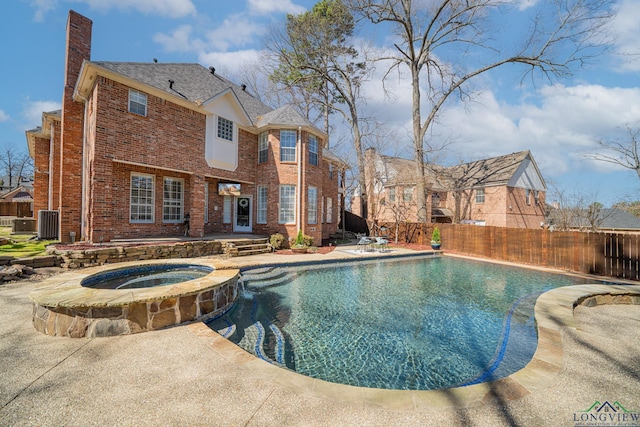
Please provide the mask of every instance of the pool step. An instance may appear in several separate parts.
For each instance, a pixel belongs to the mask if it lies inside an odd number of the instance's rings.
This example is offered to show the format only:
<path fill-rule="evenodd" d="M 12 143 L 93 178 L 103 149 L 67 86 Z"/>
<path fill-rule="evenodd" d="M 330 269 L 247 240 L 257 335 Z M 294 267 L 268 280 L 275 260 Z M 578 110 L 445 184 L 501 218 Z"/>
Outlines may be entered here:
<path fill-rule="evenodd" d="M 248 287 L 259 288 L 282 285 L 289 282 L 298 275 L 297 273 L 283 268 L 271 267 L 272 268 L 251 269 L 241 274 L 241 279 L 243 282 L 245 289 Z"/>
<path fill-rule="evenodd" d="M 243 330 L 243 335 L 237 345 L 252 354 L 261 359 L 277 365 L 285 365 L 285 339 L 279 328 L 275 325 L 268 322 L 268 326 L 266 329 L 261 321 L 256 321 Z M 209 325 L 226 339 L 232 339 L 237 331 L 237 326 L 233 324 L 227 319 L 220 319 L 214 324 Z M 270 357 L 265 351 L 264 343 L 270 340 L 275 340 L 275 347 L 273 351 L 273 357 Z"/>

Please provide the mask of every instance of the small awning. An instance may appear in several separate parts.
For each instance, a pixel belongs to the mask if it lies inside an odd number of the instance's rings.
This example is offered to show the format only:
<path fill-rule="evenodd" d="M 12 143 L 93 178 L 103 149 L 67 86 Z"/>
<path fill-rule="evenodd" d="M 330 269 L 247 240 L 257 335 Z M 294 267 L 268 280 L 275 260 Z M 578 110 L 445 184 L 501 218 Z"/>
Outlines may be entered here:
<path fill-rule="evenodd" d="M 442 218 L 444 217 L 449 218 L 453 218 L 453 214 L 451 210 L 444 208 L 433 208 L 432 211 L 432 217 L 437 218 Z"/>

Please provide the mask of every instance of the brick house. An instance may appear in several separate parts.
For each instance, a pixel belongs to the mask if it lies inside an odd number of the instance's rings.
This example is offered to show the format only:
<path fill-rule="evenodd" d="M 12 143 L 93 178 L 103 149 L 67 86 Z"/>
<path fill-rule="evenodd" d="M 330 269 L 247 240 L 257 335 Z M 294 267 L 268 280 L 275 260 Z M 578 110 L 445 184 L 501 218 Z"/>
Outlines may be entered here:
<path fill-rule="evenodd" d="M 100 62 L 90 59 L 92 21 L 70 10 L 67 26 L 64 96 L 61 110 L 43 113 L 42 126 L 27 132 L 28 148 L 35 165 L 34 210 L 59 210 L 59 239 L 65 243 L 73 232 L 81 240 L 95 242 L 146 237 L 177 236 L 183 234 L 185 217 L 190 219 L 189 236 L 198 237 L 213 233 L 248 233 L 268 235 L 277 232 L 293 238 L 300 228 L 318 244 L 337 230 L 340 202 L 338 184 L 343 162 L 326 149 L 327 135 L 310 123 L 289 105 L 273 110 L 245 90 L 245 86 L 238 86 L 199 64 Z"/>
<path fill-rule="evenodd" d="M 427 201 L 427 209 L 431 211 L 431 222 L 469 223 L 492 226 L 522 228 L 540 228 L 545 219 L 546 184 L 529 150 L 448 167 L 429 164 L 424 169 L 430 196 Z M 366 176 L 374 180 L 370 185 L 373 190 L 368 202 L 370 213 L 377 222 L 390 222 L 415 221 L 417 216 L 416 195 L 416 174 L 413 160 L 381 155 L 372 148 L 366 151 Z M 360 197 L 353 197 L 352 202 L 352 211 L 357 214 Z"/>

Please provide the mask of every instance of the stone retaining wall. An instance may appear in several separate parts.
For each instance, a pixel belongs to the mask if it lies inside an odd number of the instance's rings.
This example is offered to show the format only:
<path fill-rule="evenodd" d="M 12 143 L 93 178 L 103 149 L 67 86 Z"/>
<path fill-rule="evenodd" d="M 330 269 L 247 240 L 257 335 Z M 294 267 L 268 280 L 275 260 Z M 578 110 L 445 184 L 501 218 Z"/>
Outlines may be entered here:
<path fill-rule="evenodd" d="M 118 336 L 155 330 L 188 322 L 204 320 L 221 315 L 230 308 L 237 298 L 237 277 L 215 288 L 195 293 L 182 295 L 171 298 L 147 302 L 134 302 L 123 306 L 77 307 L 72 308 L 58 307 L 50 307 L 34 304 L 33 313 L 33 325 L 36 330 L 50 336 L 59 336 L 72 338 Z"/>
<path fill-rule="evenodd" d="M 113 263 L 158 259 L 189 258 L 222 254 L 222 244 L 218 241 L 196 241 L 194 242 L 183 242 L 167 244 L 135 246 L 113 246 L 93 249 L 66 249 L 62 250 L 54 248 L 47 249 L 47 253 L 58 258 L 60 267 L 71 269 L 103 265 Z"/>

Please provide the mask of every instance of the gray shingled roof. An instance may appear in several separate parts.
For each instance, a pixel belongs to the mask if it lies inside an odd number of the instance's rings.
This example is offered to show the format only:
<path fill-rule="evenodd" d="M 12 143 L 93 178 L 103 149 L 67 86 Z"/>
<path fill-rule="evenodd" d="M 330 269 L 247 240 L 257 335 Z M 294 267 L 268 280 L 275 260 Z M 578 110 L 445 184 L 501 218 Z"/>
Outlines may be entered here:
<path fill-rule="evenodd" d="M 258 128 L 269 125 L 279 125 L 308 126 L 314 126 L 290 105 L 285 105 L 285 106 L 278 108 L 267 113 L 260 117 L 256 125 Z"/>
<path fill-rule="evenodd" d="M 203 102 L 229 89 L 233 90 L 245 110 L 253 122 L 257 122 L 259 117 L 265 115 L 273 109 L 234 83 L 217 74 L 212 74 L 209 69 L 195 63 L 142 63 L 120 62 L 107 62 L 91 61 L 96 65 L 156 88 L 174 96 L 179 96 L 193 102 Z M 169 79 L 175 81 L 170 89 Z"/>
<path fill-rule="evenodd" d="M 476 161 L 448 167 L 431 164 L 425 165 L 425 176 L 427 183 L 435 190 L 443 190 L 454 187 L 464 189 L 479 186 L 504 185 L 512 178 L 523 161 L 531 154 L 528 150 L 515 153 Z M 377 168 L 384 167 L 384 174 L 388 180 L 386 185 L 410 184 L 416 181 L 415 165 L 413 160 L 381 155 L 379 155 L 381 163 Z"/>

